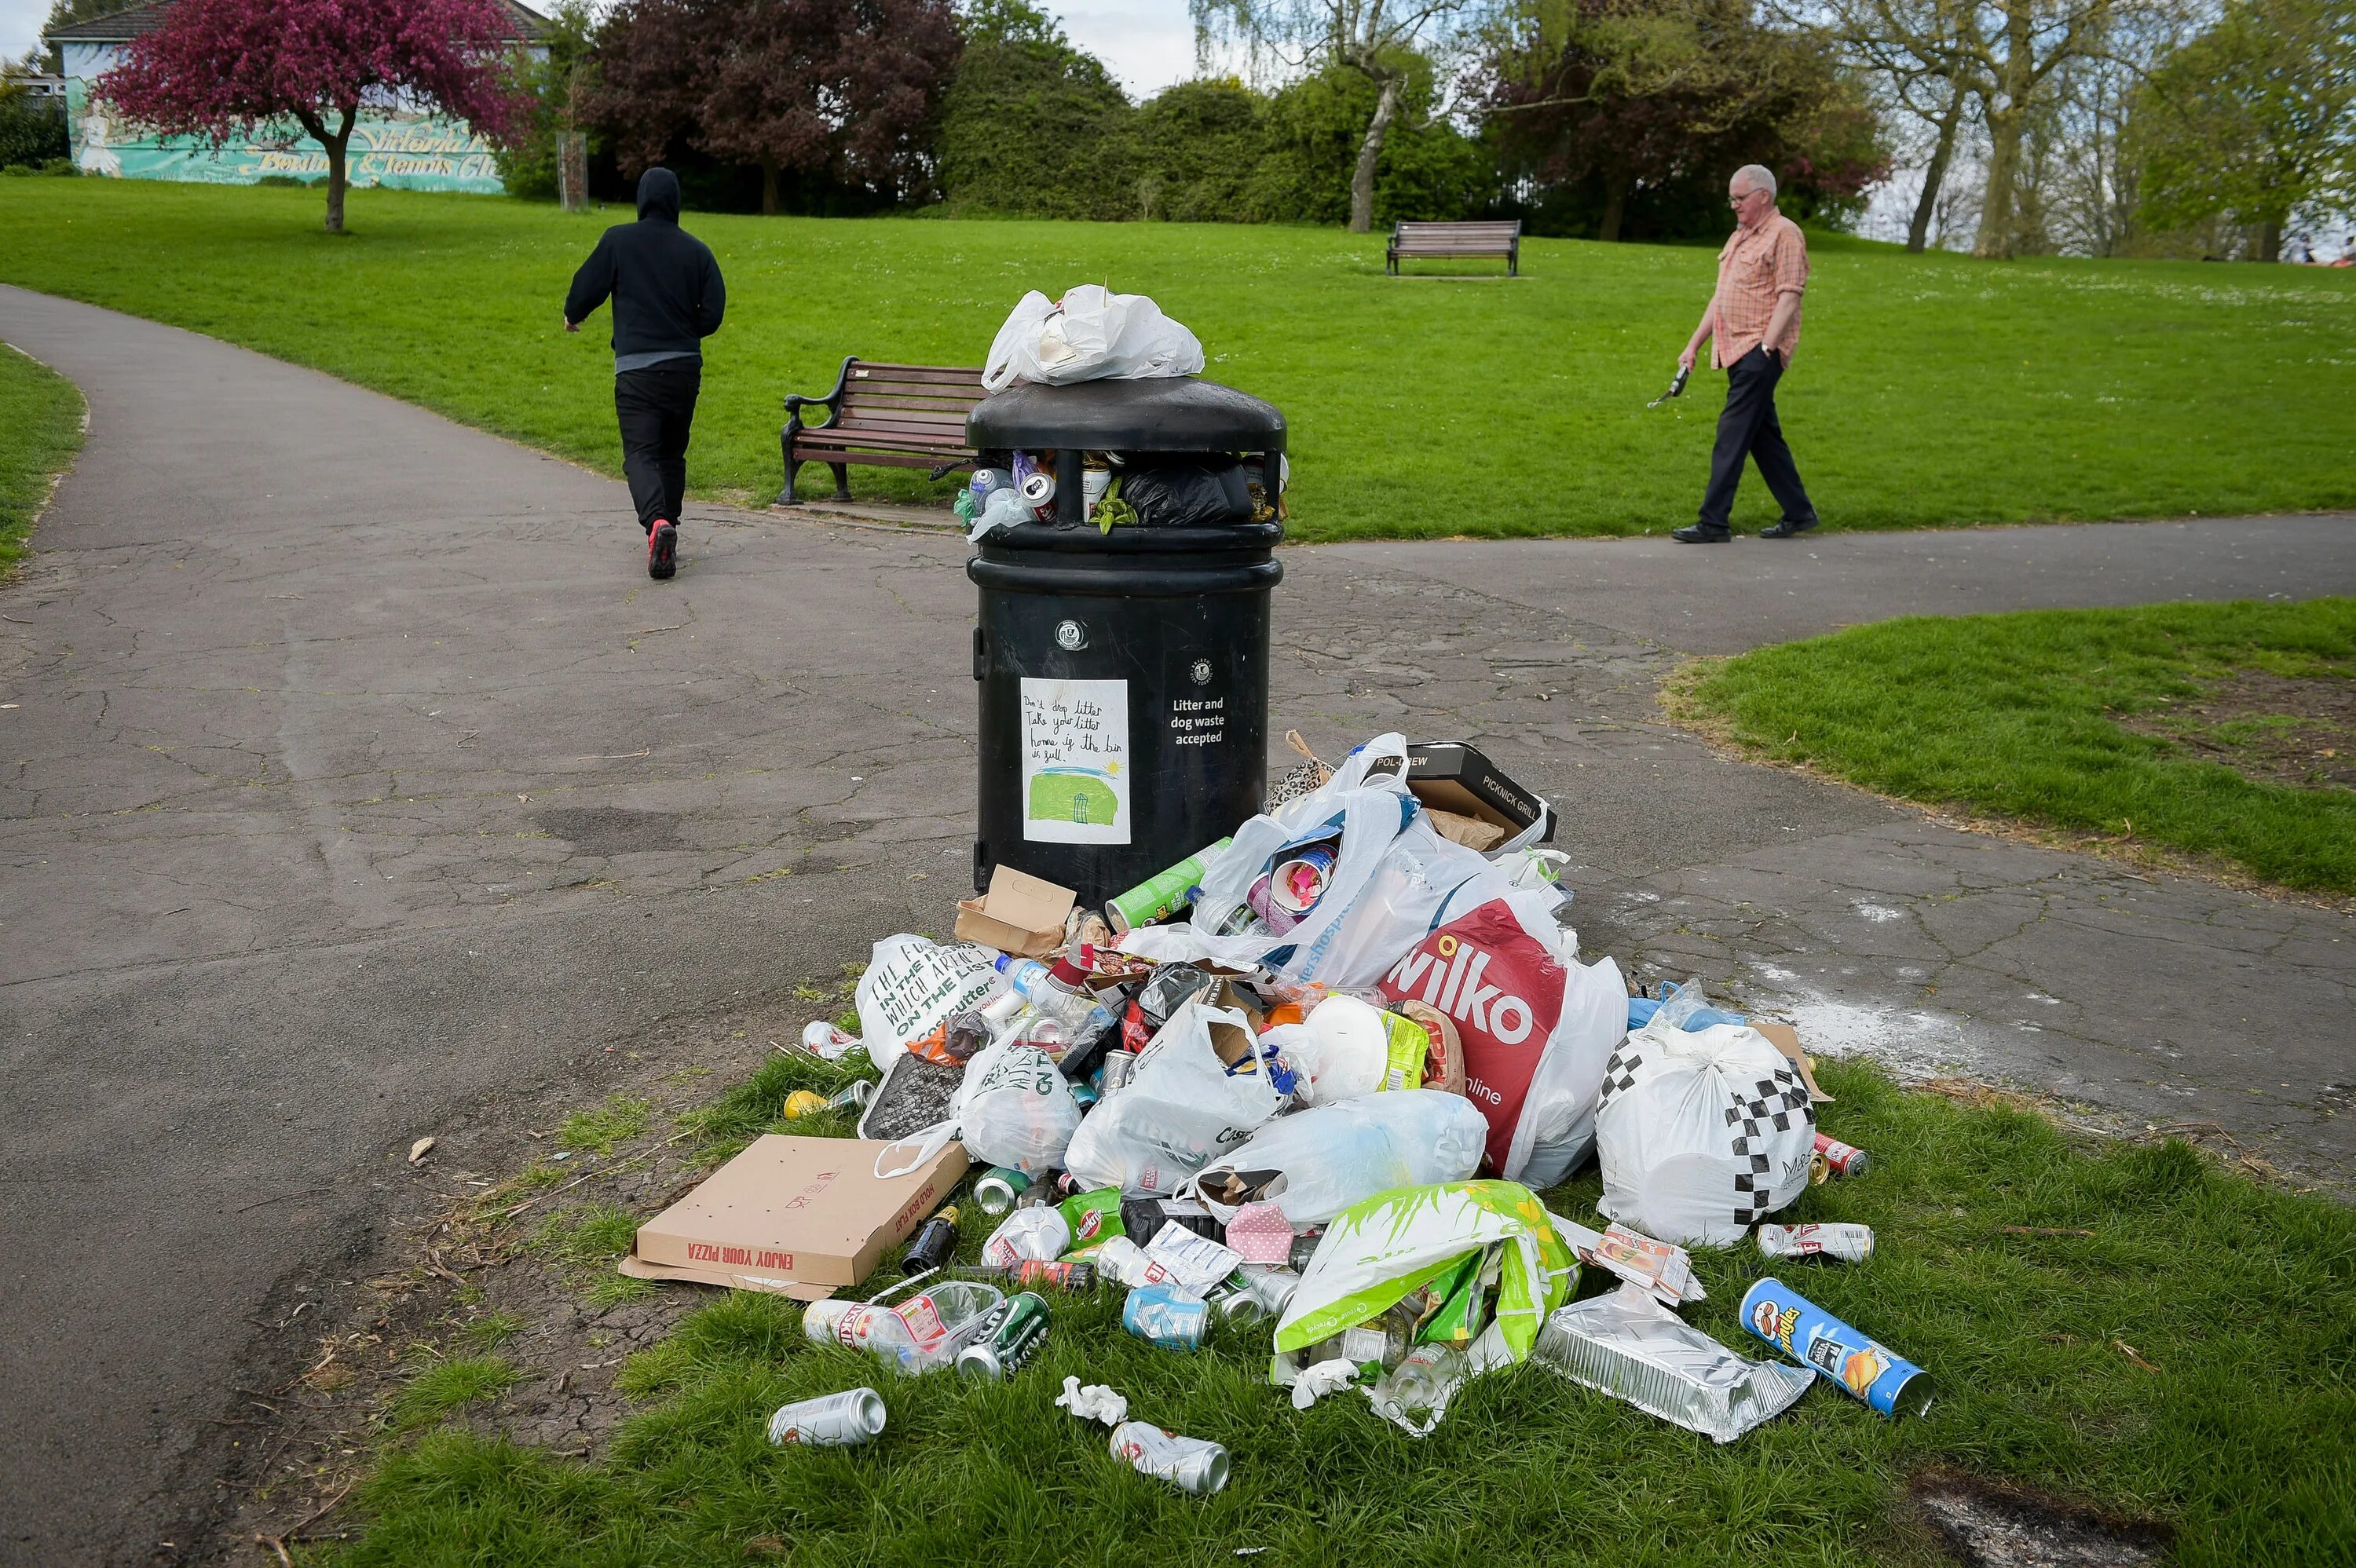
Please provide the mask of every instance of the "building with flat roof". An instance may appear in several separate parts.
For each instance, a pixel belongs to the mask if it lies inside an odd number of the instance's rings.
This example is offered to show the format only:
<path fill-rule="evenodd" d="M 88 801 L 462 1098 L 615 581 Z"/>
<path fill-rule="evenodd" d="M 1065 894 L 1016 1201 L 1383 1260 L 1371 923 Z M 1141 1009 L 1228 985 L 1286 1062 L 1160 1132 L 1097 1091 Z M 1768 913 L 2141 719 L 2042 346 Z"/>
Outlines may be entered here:
<path fill-rule="evenodd" d="M 98 80 L 121 59 L 126 44 L 160 27 L 173 0 L 161 0 L 108 16 L 57 27 L 45 39 L 59 55 L 72 159 L 83 173 L 101 176 L 251 185 L 271 176 L 324 181 L 328 168 L 324 147 L 295 126 L 212 150 L 189 138 L 163 136 L 116 117 L 94 91 Z M 502 194 L 493 146 L 465 125 L 436 114 L 394 105 L 363 105 L 350 139 L 347 171 L 350 186 Z M 499 0 L 512 25 L 511 40 L 544 57 L 545 19 L 516 0 Z"/>

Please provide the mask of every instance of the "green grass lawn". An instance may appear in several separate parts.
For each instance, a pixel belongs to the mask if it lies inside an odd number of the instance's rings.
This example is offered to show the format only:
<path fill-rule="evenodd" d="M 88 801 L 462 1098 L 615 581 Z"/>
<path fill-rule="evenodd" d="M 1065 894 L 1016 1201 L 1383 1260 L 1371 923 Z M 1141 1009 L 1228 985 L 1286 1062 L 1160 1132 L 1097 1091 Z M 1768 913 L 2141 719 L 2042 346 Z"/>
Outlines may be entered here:
<path fill-rule="evenodd" d="M 70 465 L 81 443 L 82 401 L 77 389 L 48 368 L 10 347 L 0 345 L 0 571 L 20 559 L 36 513 L 47 501 L 53 478 Z"/>
<path fill-rule="evenodd" d="M 1692 520 L 1723 381 L 1705 372 L 1682 400 L 1648 412 L 1712 286 L 1712 250 L 1528 240 L 1523 277 L 1384 278 L 1381 238 L 1301 228 L 691 217 L 731 283 L 731 323 L 712 345 L 691 478 L 701 493 L 767 500 L 776 486 L 781 394 L 827 390 L 844 355 L 975 365 L 1019 294 L 1093 280 L 1151 294 L 1205 341 L 1211 375 L 1276 400 L 1293 425 L 1294 538 L 1639 533 Z M 2298 268 L 2045 260 L 1998 264 L 1821 238 L 1799 359 L 1780 400 L 1785 423 L 1821 511 L 1837 528 L 2227 512 L 2356 505 L 2356 402 L 2327 393 L 2356 360 L 2356 272 Z M 616 211 L 581 216 L 504 199 L 363 191 L 351 196 L 351 237 L 323 236 L 317 192 L 90 181 L 0 181 L 0 279 L 166 320 L 345 377 L 604 469 L 617 470 L 604 317 L 576 338 L 561 332 L 561 303 L 571 272 Z M 874 498 L 947 494 L 914 474 L 856 470 L 853 487 Z M 1754 475 L 1736 517 L 1746 527 L 1773 517 Z"/>
<path fill-rule="evenodd" d="M 314 1550 L 343 1568 L 793 1563 L 862 1565 L 1226 1563 L 1248 1546 L 1269 1563 L 1483 1568 L 1547 1563 L 1865 1564 L 1944 1562 L 1902 1502 L 1906 1477 L 1934 1464 L 2173 1524 L 2179 1564 L 2346 1562 L 2356 1546 L 2356 1211 L 2227 1174 L 2182 1143 L 2086 1146 L 2025 1111 L 1901 1091 L 1870 1065 L 1829 1062 L 1826 1129 L 1873 1151 L 1870 1176 L 1811 1189 L 1781 1218 L 1867 1222 L 1878 1239 L 1868 1264 L 1768 1264 L 1748 1247 L 1697 1257 L 1709 1296 L 1686 1319 L 1755 1355 L 1736 1311 L 1748 1283 L 1771 1272 L 1928 1369 L 1943 1391 L 1926 1418 L 1886 1421 L 1829 1385 L 1733 1445 L 1719 1447 L 1533 1365 L 1474 1380 L 1429 1440 L 1408 1439 L 1347 1392 L 1301 1413 L 1267 1380 L 1267 1333 L 1220 1328 L 1202 1352 L 1162 1352 L 1120 1329 L 1119 1292 L 1055 1298 L 1051 1337 L 1037 1360 L 1001 1384 L 972 1384 L 948 1371 L 904 1381 L 862 1353 L 804 1340 L 798 1304 L 766 1295 L 718 1294 L 619 1374 L 639 1407 L 594 1463 L 512 1444 L 483 1405 L 504 1386 L 503 1362 L 483 1352 L 519 1326 L 500 1313 L 460 1331 L 388 1405 L 355 1541 Z M 1229 1447 L 1234 1478 L 1216 1498 L 1195 1499 L 1115 1464 L 1102 1429 L 1053 1406 L 1066 1374 L 1121 1391 L 1134 1415 Z M 762 1130 L 814 1131 L 776 1115 L 792 1088 L 834 1086 L 827 1069 L 778 1058 L 712 1108 L 649 1136 L 715 1139 L 714 1158 Z M 781 1403 L 865 1384 L 884 1393 L 888 1429 L 861 1449 L 777 1450 L 765 1441 L 766 1416 Z M 1592 1174 L 1546 1195 L 1555 1211 L 1598 1224 Z M 610 1256 L 630 1234 L 607 1205 L 582 1209 Z"/>
<path fill-rule="evenodd" d="M 1767 758 L 1809 765 L 1884 794 L 2231 860 L 2268 880 L 2294 888 L 2356 893 L 2356 791 L 2272 782 L 2215 757 L 2259 744 L 2276 726 L 2252 720 L 2218 727 L 2198 753 L 2170 733 L 2170 712 L 2247 672 L 2307 683 L 2328 702 L 2356 677 L 2356 600 L 2334 598 L 2293 604 L 2244 603 L 1893 620 L 1697 666 L 1670 693 L 1672 709 Z"/>

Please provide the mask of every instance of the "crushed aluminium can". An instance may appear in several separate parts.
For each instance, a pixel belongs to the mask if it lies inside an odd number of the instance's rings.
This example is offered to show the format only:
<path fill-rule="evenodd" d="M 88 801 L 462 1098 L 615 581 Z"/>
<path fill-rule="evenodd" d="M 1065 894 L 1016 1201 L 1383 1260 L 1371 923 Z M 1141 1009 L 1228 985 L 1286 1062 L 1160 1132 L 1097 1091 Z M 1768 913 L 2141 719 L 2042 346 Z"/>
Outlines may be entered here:
<path fill-rule="evenodd" d="M 1772 1276 L 1754 1283 L 1743 1299 L 1739 1312 L 1746 1328 L 1885 1416 L 1927 1413 L 1935 1392 L 1926 1371 L 1810 1302 Z"/>
<path fill-rule="evenodd" d="M 1025 1260 L 1009 1266 L 980 1265 L 959 1271 L 960 1275 L 1004 1282 L 1021 1291 L 1046 1288 L 1073 1292 L 1092 1291 L 1099 1276 L 1094 1263 L 1087 1261 L 1047 1261 Z"/>
<path fill-rule="evenodd" d="M 1047 1339 L 1050 1315 L 1047 1303 L 1037 1295 L 1025 1290 L 1009 1298 L 992 1331 L 983 1339 L 962 1349 L 955 1363 L 961 1375 L 989 1381 L 1001 1381 L 1027 1363 Z"/>
<path fill-rule="evenodd" d="M 806 1400 L 785 1405 L 773 1413 L 768 1424 L 768 1439 L 774 1445 L 819 1446 L 850 1445 L 869 1442 L 885 1428 L 885 1404 L 874 1389 L 861 1387 L 840 1393 Z"/>
<path fill-rule="evenodd" d="M 1142 1422 L 1130 1421 L 1116 1426 L 1110 1435 L 1109 1452 L 1140 1472 L 1166 1481 L 1193 1495 L 1209 1496 L 1222 1489 L 1229 1475 L 1229 1461 L 1226 1448 L 1215 1443 L 1177 1435 Z"/>
<path fill-rule="evenodd" d="M 1873 1255 L 1873 1228 L 1861 1224 L 1763 1224 L 1760 1229 L 1760 1252 L 1766 1257 L 1831 1257 L 1838 1262 L 1864 1262 Z"/>
<path fill-rule="evenodd" d="M 1129 1332 L 1164 1349 L 1182 1350 L 1200 1348 L 1207 1332 L 1209 1307 L 1205 1301 L 1171 1285 L 1146 1285 L 1132 1289 L 1124 1304 L 1122 1324 Z"/>
<path fill-rule="evenodd" d="M 1755 1237 L 1762 1254 L 1773 1258 L 1803 1258 L 1821 1256 L 1849 1263 L 1862 1263 L 1870 1258 L 1874 1247 L 1872 1233 L 1869 1226 L 1852 1223 L 1807 1223 L 1788 1225 L 1761 1224 Z"/>
<path fill-rule="evenodd" d="M 1841 1178 L 1861 1177 L 1867 1173 L 1870 1164 L 1870 1157 L 1867 1151 L 1829 1137 L 1818 1132 L 1814 1138 L 1814 1149 L 1823 1157 L 1834 1176 Z"/>

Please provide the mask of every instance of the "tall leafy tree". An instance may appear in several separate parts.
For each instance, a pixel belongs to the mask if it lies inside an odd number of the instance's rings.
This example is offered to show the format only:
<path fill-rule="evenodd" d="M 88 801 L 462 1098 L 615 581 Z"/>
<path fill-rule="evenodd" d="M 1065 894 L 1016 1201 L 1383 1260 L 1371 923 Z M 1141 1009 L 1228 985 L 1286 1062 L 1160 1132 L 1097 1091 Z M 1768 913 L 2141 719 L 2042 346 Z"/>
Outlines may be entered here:
<path fill-rule="evenodd" d="M 931 132 L 962 45 L 948 0 L 624 0 L 601 35 L 594 111 L 612 129 L 624 163 L 641 166 L 662 161 L 676 138 L 718 159 L 760 168 L 764 213 L 779 211 L 781 173 L 828 176 L 911 200 L 928 195 L 936 172 Z"/>
<path fill-rule="evenodd" d="M 1840 69 L 1823 36 L 1808 30 L 1769 27 L 1754 20 L 1744 0 L 1569 0 L 1527 12 L 1493 54 L 1485 132 L 1511 175 L 1525 177 L 1578 214 L 1572 220 L 1607 241 L 1622 239 L 1636 213 L 1640 230 L 1653 236 L 1713 233 L 1724 229 L 1724 182 L 1734 168 L 1753 161 L 1777 169 L 1783 208 L 1794 215 L 1830 219 L 1856 209 L 1869 186 L 1888 173 L 1878 124 L 1856 81 Z"/>
<path fill-rule="evenodd" d="M 1072 45 L 1053 18 L 1022 0 L 978 0 L 965 12 L 966 46 L 941 114 L 940 181 L 948 199 L 959 209 L 1066 219 L 1118 219 L 1135 216 L 1160 189 L 1141 187 L 1135 109 L 1102 63 Z"/>
<path fill-rule="evenodd" d="M 326 149 L 328 169 L 325 229 L 344 231 L 348 142 L 362 105 L 427 104 L 493 137 L 511 133 L 525 108 L 510 83 L 508 44 L 513 31 L 509 16 L 495 0 L 174 0 L 159 27 L 129 44 L 123 61 L 102 77 L 95 91 L 132 121 L 215 146 L 289 124 L 298 125 Z"/>
<path fill-rule="evenodd" d="M 1256 54 L 1270 53 L 1287 69 L 1309 76 L 1339 69 L 1361 76 L 1376 90 L 1358 144 L 1351 178 L 1348 229 L 1366 233 L 1373 222 L 1377 166 L 1419 64 L 1437 61 L 1443 76 L 1451 77 L 1474 51 L 1481 30 L 1501 11 L 1501 0 L 1190 0 L 1201 45 L 1221 37 L 1244 45 Z M 1449 106 L 1444 99 L 1430 118 L 1444 115 Z"/>
<path fill-rule="evenodd" d="M 2141 148 L 2140 215 L 2158 227 L 2175 228 L 2222 216 L 2252 229 L 2258 260 L 2278 260 L 2285 229 L 2301 207 L 2356 205 L 2356 0 L 2233 0 L 2215 24 L 2170 54 L 2147 81 L 2129 125 Z"/>

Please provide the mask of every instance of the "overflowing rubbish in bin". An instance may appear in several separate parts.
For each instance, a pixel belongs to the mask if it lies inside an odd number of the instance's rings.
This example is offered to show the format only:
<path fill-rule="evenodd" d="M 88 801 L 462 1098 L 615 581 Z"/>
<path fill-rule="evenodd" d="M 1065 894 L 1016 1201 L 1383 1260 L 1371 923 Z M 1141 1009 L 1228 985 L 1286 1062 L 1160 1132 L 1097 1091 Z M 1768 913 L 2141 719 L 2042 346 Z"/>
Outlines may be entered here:
<path fill-rule="evenodd" d="M 1217 1430 L 1175 1435 L 1108 1387 L 1065 1377 L 1060 1399 L 1033 1360 L 1050 1339 L 1068 1360 L 1076 1337 L 1055 1323 L 1077 1296 L 1119 1301 L 1085 1330 L 1181 1356 L 1247 1350 L 1298 1411 L 1355 1389 L 1376 1421 L 1427 1435 L 1469 1381 L 1533 1362 L 1571 1399 L 1599 1393 L 1724 1443 L 1778 1415 L 1823 1378 L 1884 1416 L 1927 1412 L 1933 1384 L 1922 1369 L 1774 1279 L 1760 1279 L 1740 1305 L 1742 1328 L 1784 1360 L 1755 1360 L 1679 1316 L 1706 1296 L 1689 1250 L 1750 1244 L 1768 1258 L 1870 1270 L 1874 1239 L 1863 1227 L 1776 1221 L 1819 1182 L 1869 1180 L 1868 1155 L 1818 1128 L 1825 1095 L 1795 1033 L 1711 1005 L 1697 981 L 1635 995 L 1614 960 L 1581 954 L 1548 802 L 1471 743 L 1376 735 L 1328 764 L 1295 732 L 1296 766 L 1268 779 L 1268 616 L 1285 485 L 1283 416 L 1256 398 L 1199 380 L 1200 346 L 1144 300 L 1076 289 L 1057 304 L 1032 295 L 1001 333 L 968 437 L 982 457 L 964 507 L 975 520 L 980 795 L 975 897 L 957 904 L 951 938 L 882 934 L 856 987 L 857 1034 L 814 1021 L 802 1041 L 814 1059 L 873 1068 L 854 1141 L 765 1137 L 643 1229 L 625 1269 L 805 1299 L 805 1334 L 910 1377 L 955 1369 L 1111 1427 L 1108 1457 L 1201 1497 L 1226 1484 L 1230 1457 Z M 776 1416 L 781 1443 L 882 1442 L 890 1380 Z M 1593 1159 L 1602 1179 L 1596 1229 L 1540 1198 Z M 887 1254 L 907 1277 L 852 1299 Z"/>

